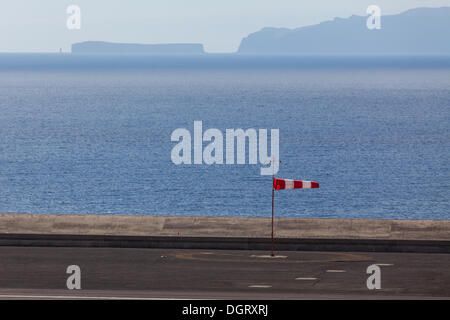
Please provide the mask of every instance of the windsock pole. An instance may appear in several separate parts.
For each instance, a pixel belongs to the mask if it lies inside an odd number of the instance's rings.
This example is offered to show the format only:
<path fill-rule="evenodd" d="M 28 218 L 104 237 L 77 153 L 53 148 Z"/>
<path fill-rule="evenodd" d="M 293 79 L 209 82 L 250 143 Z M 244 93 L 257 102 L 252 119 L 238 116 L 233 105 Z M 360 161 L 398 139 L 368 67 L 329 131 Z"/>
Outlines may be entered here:
<path fill-rule="evenodd" d="M 274 257 L 274 196 L 275 190 L 290 189 L 306 189 L 319 188 L 319 183 L 315 181 L 296 180 L 290 179 L 285 179 L 275 178 L 273 173 L 272 194 L 272 237 L 272 241 L 271 256 Z"/>
<path fill-rule="evenodd" d="M 272 181 L 272 224 L 271 241 L 271 255 L 273 258 L 274 254 L 274 187 L 273 183 L 274 179 L 274 175 Z"/>
<path fill-rule="evenodd" d="M 273 258 L 274 254 L 274 190 L 275 192 L 274 185 L 274 180 L 275 182 L 274 173 L 274 166 L 275 158 L 273 158 L 272 161 L 273 162 L 272 165 L 273 170 L 272 181 L 272 211 L 271 230 L 271 255 Z"/>

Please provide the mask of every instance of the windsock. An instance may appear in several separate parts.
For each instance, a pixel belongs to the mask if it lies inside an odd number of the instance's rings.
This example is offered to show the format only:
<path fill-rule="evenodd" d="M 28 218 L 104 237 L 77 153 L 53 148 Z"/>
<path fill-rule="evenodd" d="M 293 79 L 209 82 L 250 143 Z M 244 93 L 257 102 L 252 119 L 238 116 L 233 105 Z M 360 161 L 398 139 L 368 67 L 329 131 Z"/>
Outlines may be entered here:
<path fill-rule="evenodd" d="M 288 179 L 284 179 L 274 178 L 273 181 L 273 187 L 275 190 L 288 189 L 304 189 L 315 188 L 319 188 L 319 184 L 318 182 L 310 181 L 296 180 Z"/>

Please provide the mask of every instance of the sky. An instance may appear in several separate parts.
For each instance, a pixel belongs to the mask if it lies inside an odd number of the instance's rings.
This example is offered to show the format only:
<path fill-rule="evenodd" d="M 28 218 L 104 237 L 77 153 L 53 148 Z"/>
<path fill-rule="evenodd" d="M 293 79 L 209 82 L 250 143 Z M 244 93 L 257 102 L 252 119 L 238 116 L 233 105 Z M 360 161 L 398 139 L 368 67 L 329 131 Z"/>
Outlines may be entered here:
<path fill-rule="evenodd" d="M 317 0 L 311 1 L 295 0 L 76 0 L 2 0 L 0 7 L 0 52 L 57 52 L 61 47 L 64 52 L 68 52 L 72 43 L 91 40 L 136 43 L 203 43 L 207 52 L 232 52 L 236 51 L 242 38 L 265 27 L 277 27 L 294 28 L 315 24 L 338 17 L 345 18 L 354 14 L 365 16 L 368 5 L 378 5 L 381 9 L 382 15 L 395 14 L 413 8 L 450 6 L 450 0 Z M 77 5 L 81 11 L 81 28 L 77 30 L 68 30 L 66 23 L 69 16 L 65 11 L 69 5 Z"/>

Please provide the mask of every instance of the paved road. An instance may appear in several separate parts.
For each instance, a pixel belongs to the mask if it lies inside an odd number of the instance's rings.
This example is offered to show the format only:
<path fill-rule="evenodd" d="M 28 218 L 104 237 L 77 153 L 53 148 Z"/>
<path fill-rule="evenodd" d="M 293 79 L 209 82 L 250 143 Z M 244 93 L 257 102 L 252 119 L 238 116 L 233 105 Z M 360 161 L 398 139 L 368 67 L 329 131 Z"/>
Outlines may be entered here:
<path fill-rule="evenodd" d="M 271 259 L 266 252 L 252 251 L 196 250 L 104 248 L 0 247 L 0 299 L 19 298 L 64 298 L 69 297 L 90 298 L 149 298 L 154 299 L 165 298 L 222 299 L 298 299 L 323 298 L 327 299 L 354 298 L 421 298 L 450 297 L 450 254 L 377 253 L 319 252 L 277 252 L 277 257 Z M 81 269 L 81 290 L 66 290 L 66 268 L 70 265 L 78 265 Z M 367 266 L 378 263 L 381 269 L 381 290 L 367 290 L 366 281 L 369 276 L 366 272 Z"/>

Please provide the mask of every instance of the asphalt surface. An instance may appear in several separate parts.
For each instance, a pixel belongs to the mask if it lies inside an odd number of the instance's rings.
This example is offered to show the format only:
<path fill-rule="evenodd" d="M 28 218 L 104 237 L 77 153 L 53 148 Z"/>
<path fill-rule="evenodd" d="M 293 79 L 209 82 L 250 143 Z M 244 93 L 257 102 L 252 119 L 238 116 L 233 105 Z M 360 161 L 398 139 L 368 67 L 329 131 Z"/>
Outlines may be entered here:
<path fill-rule="evenodd" d="M 170 299 L 397 299 L 450 298 L 450 254 L 342 252 L 276 252 L 276 258 L 271 258 L 268 252 L 238 250 L 234 251 L 218 250 L 100 248 L 11 247 L 0 247 L 0 299 Z M 78 265 L 81 270 L 81 290 L 68 290 L 66 283 L 68 276 L 66 270 L 69 265 Z M 367 267 L 377 263 L 381 270 L 381 289 L 369 290 L 365 284 L 370 275 L 366 273 Z"/>

